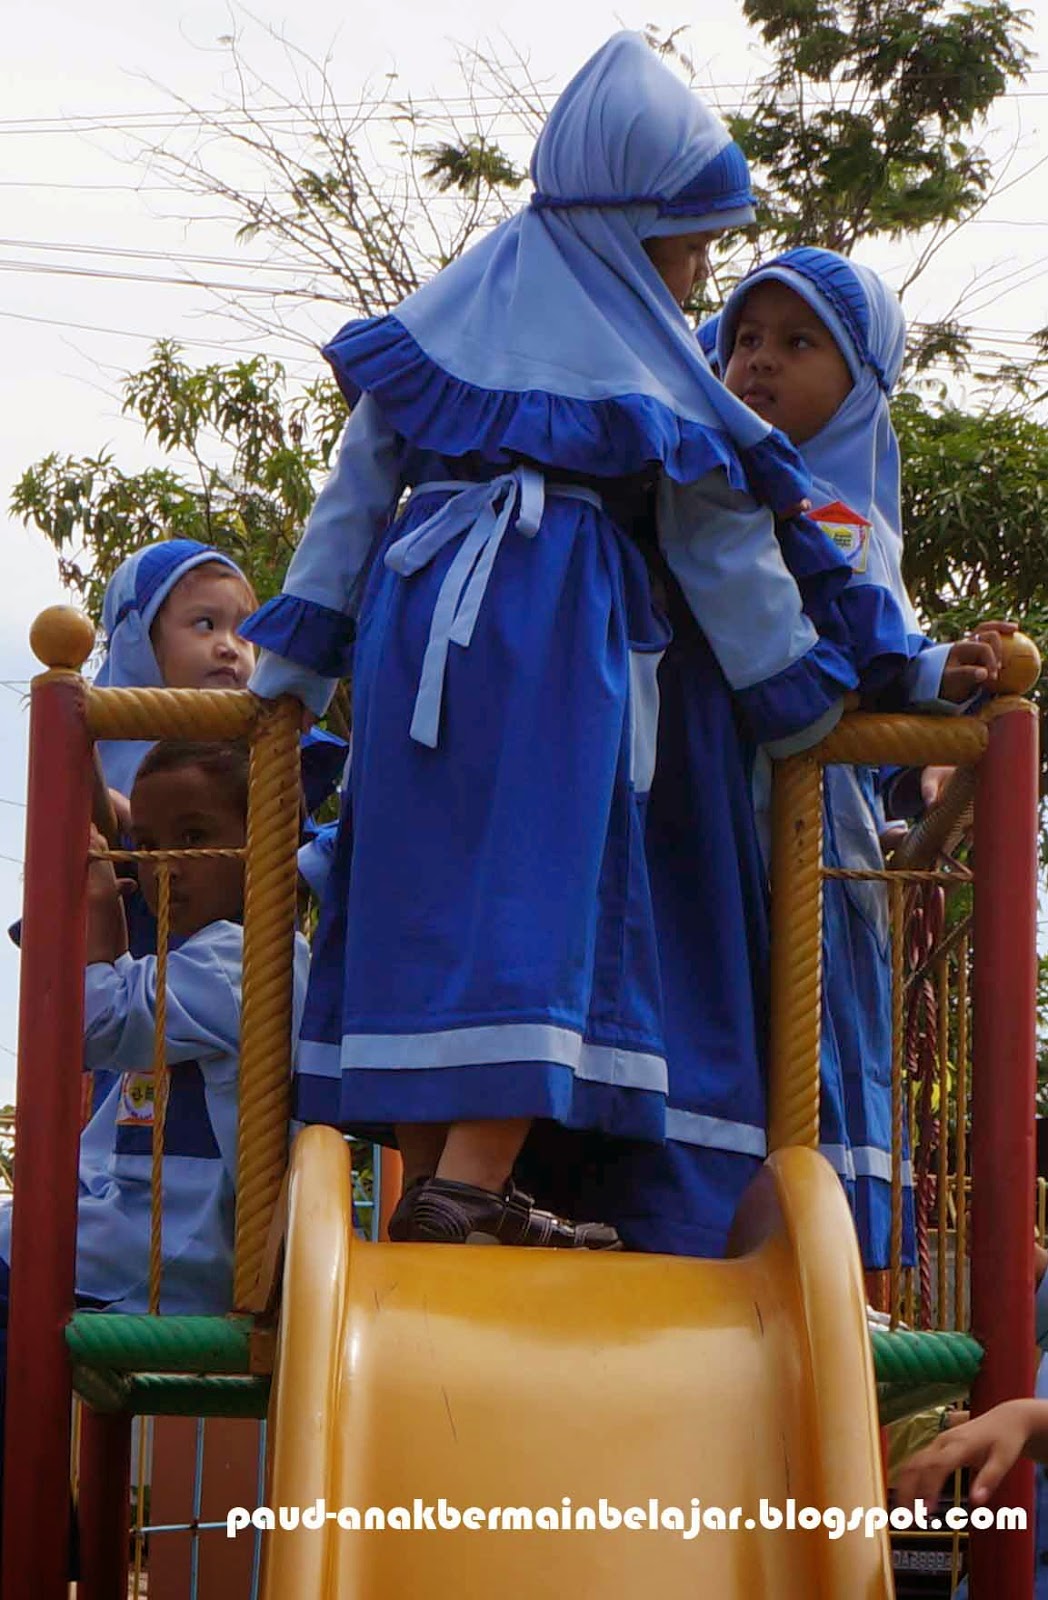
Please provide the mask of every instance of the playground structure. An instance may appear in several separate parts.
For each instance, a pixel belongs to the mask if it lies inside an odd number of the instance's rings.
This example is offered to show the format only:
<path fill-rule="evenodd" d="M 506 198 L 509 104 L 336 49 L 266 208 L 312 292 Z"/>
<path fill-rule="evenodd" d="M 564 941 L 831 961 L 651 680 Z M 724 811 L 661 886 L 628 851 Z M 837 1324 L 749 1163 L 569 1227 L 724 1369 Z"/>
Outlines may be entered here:
<path fill-rule="evenodd" d="M 294 705 L 265 709 L 243 693 L 92 689 L 77 674 L 91 647 L 91 628 L 69 612 L 39 619 L 32 642 L 48 671 L 33 682 L 26 878 L 3 1591 L 12 1600 L 66 1596 L 70 1379 L 88 1404 L 81 1445 L 82 1594 L 94 1600 L 125 1593 L 130 1417 L 147 1414 L 270 1415 L 271 1505 L 411 1506 L 413 1499 L 485 1506 L 678 1504 L 881 1504 L 877 1403 L 883 1420 L 972 1389 L 979 1410 L 1029 1389 L 1033 1348 L 1034 1104 L 1037 728 L 1033 707 L 1019 698 L 1037 672 L 1014 646 L 1003 693 L 979 718 L 847 717 L 818 749 L 780 764 L 776 777 L 769 1163 L 736 1219 L 735 1260 L 716 1262 L 370 1245 L 352 1238 L 347 1147 L 330 1130 L 310 1130 L 296 1142 L 285 1205 L 289 1008 L 288 964 L 295 916 L 297 725 Z M 93 738 L 251 737 L 235 1310 L 228 1319 L 72 1315 L 84 943 L 83 908 Z M 951 796 L 888 875 L 896 985 L 896 1177 L 901 1167 L 905 896 L 959 877 L 934 865 L 945 837 L 974 802 L 974 869 L 970 1322 L 979 1344 L 964 1334 L 964 1082 L 957 1088 L 954 1330 L 866 1335 L 864 1282 L 839 1183 L 817 1156 L 821 902 L 821 766 L 837 762 L 957 765 Z M 693 1592 L 697 1576 L 717 1596 L 890 1596 L 888 1539 L 755 1531 L 645 1534 L 344 1534 L 333 1525 L 268 1535 L 263 1592 L 272 1600 L 420 1593 L 439 1595 L 631 1594 L 654 1577 L 668 1596 Z M 1017 1600 L 1032 1593 L 1033 1519 L 1024 1533 L 972 1535 L 972 1592 Z M 938 1145 L 938 1321 L 946 1304 L 947 1139 Z M 905 1295 L 895 1240 L 890 1309 L 924 1308 L 930 1260 Z M 1020 1467 L 1001 1486 L 998 1503 L 1031 1507 L 1031 1471 Z M 944 1017 L 946 951 L 939 951 L 932 1003 Z M 154 1199 L 160 1190 L 163 1111 L 155 1119 Z M 968 982 L 962 935 L 952 946 L 959 983 Z M 159 1290 L 159 1211 L 154 1221 L 154 1306 Z M 154 1063 L 160 1107 L 165 1069 L 159 1051 Z M 948 1015 L 939 1050 L 945 1092 Z"/>

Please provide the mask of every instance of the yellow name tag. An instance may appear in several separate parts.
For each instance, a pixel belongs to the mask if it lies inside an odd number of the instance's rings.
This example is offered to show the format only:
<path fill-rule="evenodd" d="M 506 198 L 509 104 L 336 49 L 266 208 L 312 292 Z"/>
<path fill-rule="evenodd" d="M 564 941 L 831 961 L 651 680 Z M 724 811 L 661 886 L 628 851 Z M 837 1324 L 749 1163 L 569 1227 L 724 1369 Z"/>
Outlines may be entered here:
<path fill-rule="evenodd" d="M 152 1127 L 154 1118 L 154 1081 L 151 1073 L 129 1072 L 122 1076 L 117 1114 L 117 1126 Z"/>
<path fill-rule="evenodd" d="M 869 522 L 852 511 L 840 501 L 812 510 L 810 516 L 831 540 L 856 572 L 865 573 L 867 568 L 872 527 Z"/>

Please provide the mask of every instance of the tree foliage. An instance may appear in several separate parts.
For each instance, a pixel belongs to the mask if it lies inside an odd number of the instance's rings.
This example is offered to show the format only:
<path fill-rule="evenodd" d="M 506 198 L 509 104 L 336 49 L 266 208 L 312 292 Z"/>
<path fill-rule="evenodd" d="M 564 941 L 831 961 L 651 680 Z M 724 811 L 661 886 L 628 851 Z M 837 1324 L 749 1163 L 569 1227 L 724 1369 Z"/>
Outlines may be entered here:
<path fill-rule="evenodd" d="M 1038 618 L 1048 607 L 1048 556 L 1044 534 L 1048 523 L 1048 426 L 1015 409 L 972 416 L 954 407 L 930 408 L 911 392 L 898 397 L 893 412 L 904 464 L 905 570 L 910 591 L 926 616 L 936 618 L 986 609 L 991 597 L 1006 599 L 1009 611 Z"/>
<path fill-rule="evenodd" d="M 328 464 L 346 413 L 334 386 L 319 381 L 293 396 L 282 364 L 261 356 L 229 365 L 189 366 L 172 340 L 156 344 L 149 366 L 125 379 L 123 409 L 136 417 L 164 453 L 192 461 L 192 472 L 166 467 L 126 473 L 108 452 L 82 458 L 49 455 L 26 471 L 13 490 L 13 512 L 39 528 L 57 549 L 62 577 L 97 619 L 107 579 L 126 556 L 160 536 L 195 538 L 226 550 L 243 567 L 263 600 L 277 590 L 315 494 L 316 478 Z"/>
<path fill-rule="evenodd" d="M 994 183 L 991 164 L 969 133 L 1013 80 L 1021 79 L 1031 59 L 1022 38 L 1026 15 L 1001 0 L 968 0 L 953 8 L 934 0 L 744 0 L 743 13 L 773 55 L 772 69 L 759 80 L 754 108 L 735 120 L 735 134 L 762 175 L 760 232 L 767 249 L 805 242 L 849 253 L 861 239 L 879 234 L 895 238 L 962 220 L 984 200 Z"/>

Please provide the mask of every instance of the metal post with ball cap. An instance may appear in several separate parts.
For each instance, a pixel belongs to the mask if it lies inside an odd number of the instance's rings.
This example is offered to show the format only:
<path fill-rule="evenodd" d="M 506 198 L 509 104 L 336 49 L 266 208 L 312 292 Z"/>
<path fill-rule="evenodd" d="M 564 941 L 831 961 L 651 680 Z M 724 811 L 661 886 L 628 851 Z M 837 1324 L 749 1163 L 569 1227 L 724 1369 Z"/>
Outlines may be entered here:
<path fill-rule="evenodd" d="M 1036 1045 L 1037 983 L 1038 718 L 1036 706 L 1020 697 L 1035 684 L 1041 667 L 1036 645 L 1022 633 L 1002 637 L 1002 658 L 996 696 L 985 709 L 990 741 L 976 772 L 973 846 L 975 859 L 973 1005 L 971 1289 L 972 1331 L 984 1345 L 985 1357 L 972 1394 L 977 1413 L 1030 1392 L 1034 1343 L 1034 1281 Z M 1004 1534 L 973 1529 L 970 1545 L 971 1592 L 1017 1598 L 1029 1595 L 1034 1562 L 1033 1467 L 1023 1461 L 1006 1476 L 989 1505 L 1025 1508 L 1027 1526 Z"/>
<path fill-rule="evenodd" d="M 63 1329 L 74 1305 L 75 1250 L 86 924 L 85 897 L 92 782 L 91 743 L 85 719 L 84 686 L 79 671 L 94 646 L 91 622 L 68 606 L 42 612 L 31 629 L 30 645 L 47 670 L 32 682 L 16 1112 L 17 1171 L 13 1218 L 5 1455 L 2 1591 L 7 1600 L 64 1600 L 68 1590 L 71 1379 Z"/>

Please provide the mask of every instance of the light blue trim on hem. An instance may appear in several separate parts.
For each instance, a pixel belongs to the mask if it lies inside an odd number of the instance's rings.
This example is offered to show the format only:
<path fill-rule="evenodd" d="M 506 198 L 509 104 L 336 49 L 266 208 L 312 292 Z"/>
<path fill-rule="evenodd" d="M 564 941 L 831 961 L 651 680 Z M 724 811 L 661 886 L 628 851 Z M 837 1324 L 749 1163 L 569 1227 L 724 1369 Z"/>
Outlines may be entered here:
<path fill-rule="evenodd" d="M 707 1147 L 755 1157 L 763 1160 L 767 1154 L 767 1140 L 765 1130 L 754 1125 L 735 1122 L 674 1107 L 668 1106 L 666 1110 L 666 1138 L 679 1143 Z"/>
<path fill-rule="evenodd" d="M 665 1060 L 654 1053 L 586 1042 L 575 1030 L 550 1024 L 514 1022 L 409 1034 L 351 1034 L 344 1037 L 340 1046 L 301 1039 L 296 1060 L 299 1072 L 331 1077 L 350 1070 L 381 1071 L 451 1069 L 470 1066 L 512 1064 L 523 1061 L 547 1062 L 568 1067 L 580 1078 L 604 1084 L 665 1094 L 669 1085 Z"/>
<path fill-rule="evenodd" d="M 824 1143 L 819 1146 L 820 1152 L 840 1176 L 850 1181 L 858 1179 L 869 1178 L 890 1182 L 892 1173 L 892 1160 L 890 1152 L 876 1146 L 854 1147 Z M 902 1164 L 902 1182 L 904 1187 L 913 1187 L 913 1162 L 907 1158 Z"/>

